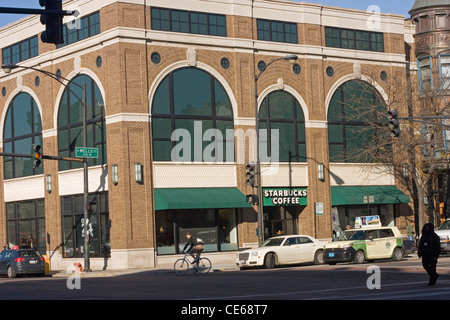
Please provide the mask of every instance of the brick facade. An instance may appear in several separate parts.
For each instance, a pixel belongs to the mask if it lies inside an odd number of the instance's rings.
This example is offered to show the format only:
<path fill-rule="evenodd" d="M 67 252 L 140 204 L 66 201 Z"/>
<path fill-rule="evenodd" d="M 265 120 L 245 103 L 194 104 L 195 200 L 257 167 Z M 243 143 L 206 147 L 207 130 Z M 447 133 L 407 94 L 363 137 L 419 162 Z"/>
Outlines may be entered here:
<path fill-rule="evenodd" d="M 332 238 L 331 195 L 330 162 L 328 149 L 327 104 L 333 92 L 344 79 L 370 79 L 389 96 L 393 85 L 406 85 L 397 79 L 405 77 L 407 64 L 405 49 L 414 45 L 406 42 L 404 17 L 393 15 L 380 16 L 390 32 L 384 30 L 384 53 L 328 48 L 325 43 L 325 26 L 338 24 L 343 21 L 348 25 L 356 24 L 355 29 L 368 29 L 364 22 L 369 17 L 366 12 L 326 7 L 320 18 L 321 6 L 281 0 L 255 1 L 233 1 L 218 4 L 214 1 L 184 1 L 169 4 L 178 9 L 215 12 L 226 15 L 227 37 L 216 37 L 151 30 L 150 6 L 168 7 L 167 1 L 147 1 L 147 6 L 132 3 L 111 1 L 83 4 L 75 0 L 68 0 L 67 5 L 81 5 L 81 14 L 100 10 L 101 34 L 58 49 L 53 45 L 39 42 L 39 56 L 18 64 L 55 73 L 60 69 L 62 77 L 70 79 L 79 74 L 87 74 L 97 82 L 105 102 L 108 163 L 103 168 L 107 173 L 104 186 L 108 192 L 111 230 L 112 267 L 126 267 L 151 266 L 157 264 L 155 233 L 154 187 L 156 181 L 151 143 L 151 100 L 158 83 L 170 70 L 190 66 L 189 55 L 195 55 L 195 67 L 209 72 L 227 88 L 227 93 L 235 103 L 235 129 L 254 129 L 254 75 L 258 72 L 257 65 L 260 60 L 267 62 L 291 53 L 297 53 L 301 74 L 294 74 L 291 65 L 283 61 L 272 64 L 258 81 L 258 95 L 261 100 L 271 91 L 280 86 L 293 91 L 301 98 L 306 121 L 307 177 L 302 177 L 308 189 L 308 204 L 298 216 L 297 232 L 327 239 Z M 40 106 L 44 136 L 43 148 L 45 154 L 58 154 L 56 114 L 63 89 L 58 82 L 35 71 L 17 70 L 10 75 L 0 74 L 0 86 L 6 90 L 6 95 L 0 97 L 0 107 L 4 116 L 13 95 L 21 91 L 33 92 Z M 297 21 L 298 45 L 256 40 L 256 18 L 267 18 L 268 12 L 273 12 L 275 21 L 284 14 L 282 6 L 287 6 L 301 18 Z M 61 235 L 58 162 L 46 161 L 44 174 L 52 174 L 52 193 L 44 192 L 46 216 L 47 249 L 50 253 L 61 244 Z M 257 242 L 256 229 L 257 221 L 254 208 L 237 209 L 239 246 Z M 12 34 L 24 24 L 38 32 L 42 31 L 38 17 L 30 17 L 17 24 L 0 30 L 0 36 L 8 46 L 13 43 Z M 251 188 L 245 184 L 244 164 L 236 163 L 236 187 L 244 194 L 251 193 Z M 6 242 L 5 209 L 0 206 L 0 241 Z M 143 164 L 143 183 L 136 183 L 134 179 L 134 163 Z M 116 185 L 111 182 L 111 164 L 118 164 L 119 181 Z M 325 181 L 318 181 L 316 167 L 319 162 L 325 166 Z M 314 205 L 317 201 L 324 204 L 324 215 L 315 215 Z M 63 268 L 65 260 L 60 257 L 53 262 L 55 268 Z M 160 64 L 152 63 L 151 56 L 155 51 L 161 56 Z M 225 57 L 231 62 L 228 69 L 221 68 L 220 60 Z M 388 80 L 383 82 L 379 76 L 382 71 L 387 72 Z M 330 77 L 326 73 L 327 66 L 334 68 L 334 75 Z M 41 77 L 39 87 L 35 85 L 35 76 Z M 352 181 L 360 180 L 360 184 L 367 183 L 356 175 Z M 279 181 L 287 181 L 288 176 L 278 176 Z M 102 59 L 101 67 L 97 66 L 97 57 Z M 249 155 L 248 145 L 245 154 Z"/>

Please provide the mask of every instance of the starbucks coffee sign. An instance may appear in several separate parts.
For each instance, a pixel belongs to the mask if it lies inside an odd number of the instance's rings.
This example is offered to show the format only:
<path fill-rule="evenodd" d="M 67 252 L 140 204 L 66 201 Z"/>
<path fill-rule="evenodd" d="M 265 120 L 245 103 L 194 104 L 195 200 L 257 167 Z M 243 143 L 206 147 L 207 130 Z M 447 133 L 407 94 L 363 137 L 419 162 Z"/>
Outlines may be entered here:
<path fill-rule="evenodd" d="M 307 206 L 307 188 L 293 188 L 263 188 L 263 206 Z"/>

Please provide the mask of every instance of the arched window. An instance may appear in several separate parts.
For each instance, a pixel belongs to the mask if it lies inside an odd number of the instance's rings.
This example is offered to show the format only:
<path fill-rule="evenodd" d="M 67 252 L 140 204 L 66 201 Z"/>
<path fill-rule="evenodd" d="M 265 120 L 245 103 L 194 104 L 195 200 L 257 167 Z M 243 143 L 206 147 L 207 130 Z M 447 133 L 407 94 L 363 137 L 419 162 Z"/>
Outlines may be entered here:
<path fill-rule="evenodd" d="M 107 163 L 106 142 L 106 131 L 104 102 L 100 91 L 97 85 L 93 79 L 86 75 L 79 75 L 70 82 L 63 93 L 59 107 L 58 118 L 58 146 L 59 156 L 66 157 L 75 157 L 75 147 L 83 147 L 83 117 L 82 96 L 83 98 L 82 86 L 86 84 L 87 141 L 87 147 L 98 148 L 98 158 L 92 158 L 88 160 L 88 165 L 98 165 Z M 65 170 L 75 168 L 82 167 L 82 162 L 63 161 L 59 161 L 59 170 Z"/>
<path fill-rule="evenodd" d="M 260 130 L 267 129 L 267 141 L 264 135 L 260 135 L 261 151 L 261 161 L 276 161 L 276 155 L 272 149 L 278 145 L 279 157 L 279 162 L 306 162 L 306 149 L 305 126 L 304 114 L 300 105 L 293 95 L 284 91 L 275 91 L 266 96 L 262 103 L 259 111 L 260 125 Z M 272 130 L 278 130 L 279 137 L 278 141 L 273 141 L 274 137 Z M 263 152 L 266 148 L 262 147 L 264 143 L 267 146 L 267 152 Z"/>
<path fill-rule="evenodd" d="M 3 144 L 4 152 L 8 153 L 29 154 L 33 154 L 33 145 L 42 145 L 42 130 L 41 117 L 36 103 L 29 93 L 22 92 L 15 97 L 9 105 L 5 120 L 3 136 L 4 137 Z M 9 179 L 39 174 L 43 174 L 43 165 L 33 169 L 33 158 L 9 157 L 4 157 L 4 179 Z"/>
<path fill-rule="evenodd" d="M 210 73 L 194 68 L 182 68 L 171 72 L 161 82 L 156 90 L 152 105 L 152 132 L 154 161 L 233 162 L 234 158 L 233 114 L 230 99 L 221 84 Z"/>
<path fill-rule="evenodd" d="M 387 121 L 387 110 L 383 99 L 374 87 L 365 82 L 357 80 L 351 80 L 342 84 L 332 96 L 328 111 L 328 129 L 330 162 L 374 162 L 374 152 L 380 149 L 375 146 L 388 146 L 381 142 L 386 140 L 388 133 L 384 128 L 388 128 Z M 375 148 L 369 150 L 370 145 Z"/>

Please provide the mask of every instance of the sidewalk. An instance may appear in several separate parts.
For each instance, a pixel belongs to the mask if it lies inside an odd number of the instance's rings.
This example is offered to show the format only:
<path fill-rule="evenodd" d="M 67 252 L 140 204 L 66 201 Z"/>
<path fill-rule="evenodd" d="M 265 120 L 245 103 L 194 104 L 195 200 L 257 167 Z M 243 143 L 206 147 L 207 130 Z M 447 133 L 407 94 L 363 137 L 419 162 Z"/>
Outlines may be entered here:
<path fill-rule="evenodd" d="M 108 277 L 120 276 L 133 274 L 144 273 L 175 273 L 173 266 L 166 265 L 152 268 L 127 269 L 107 270 L 93 270 L 89 272 L 68 273 L 64 270 L 56 271 L 50 271 L 50 275 L 55 278 L 67 278 L 76 274 L 83 278 Z M 230 263 L 225 263 L 223 264 L 213 265 L 210 272 L 237 271 L 239 270 L 239 267 Z"/>

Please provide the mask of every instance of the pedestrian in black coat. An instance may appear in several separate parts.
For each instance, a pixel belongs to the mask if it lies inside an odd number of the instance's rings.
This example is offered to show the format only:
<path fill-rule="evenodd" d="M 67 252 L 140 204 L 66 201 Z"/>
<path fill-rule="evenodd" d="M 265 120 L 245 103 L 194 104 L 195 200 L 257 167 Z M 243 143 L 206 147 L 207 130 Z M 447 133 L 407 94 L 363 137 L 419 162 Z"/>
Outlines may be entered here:
<path fill-rule="evenodd" d="M 422 263 L 423 267 L 429 275 L 429 286 L 435 285 L 436 281 L 439 276 L 436 271 L 437 263 L 438 258 L 441 250 L 440 243 L 440 239 L 438 235 L 434 232 L 434 226 L 432 223 L 428 223 L 423 226 L 421 239 L 420 240 L 418 250 L 418 257 L 422 259 Z"/>

